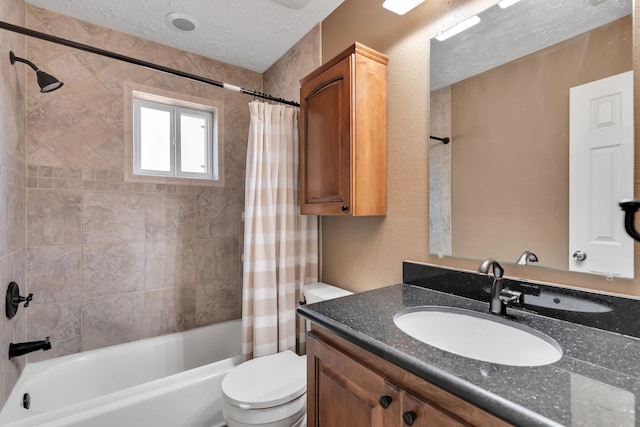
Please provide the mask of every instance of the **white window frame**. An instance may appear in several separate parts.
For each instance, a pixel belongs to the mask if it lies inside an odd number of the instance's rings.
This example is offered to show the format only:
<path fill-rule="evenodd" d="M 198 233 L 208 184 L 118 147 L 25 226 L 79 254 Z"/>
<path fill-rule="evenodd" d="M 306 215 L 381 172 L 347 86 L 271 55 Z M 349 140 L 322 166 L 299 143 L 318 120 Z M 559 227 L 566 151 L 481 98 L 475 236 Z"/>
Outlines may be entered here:
<path fill-rule="evenodd" d="M 220 163 L 218 153 L 218 121 L 217 108 L 149 94 L 134 92 L 133 97 L 133 175 L 195 179 L 200 180 L 219 181 L 219 175 Z M 149 170 L 141 168 L 141 160 L 140 111 L 142 107 L 170 112 L 171 116 L 170 136 L 171 140 L 170 151 L 170 171 Z M 181 116 L 190 116 L 204 118 L 207 124 L 207 140 L 205 158 L 205 171 L 201 173 L 181 171 L 181 143 L 180 120 Z"/>

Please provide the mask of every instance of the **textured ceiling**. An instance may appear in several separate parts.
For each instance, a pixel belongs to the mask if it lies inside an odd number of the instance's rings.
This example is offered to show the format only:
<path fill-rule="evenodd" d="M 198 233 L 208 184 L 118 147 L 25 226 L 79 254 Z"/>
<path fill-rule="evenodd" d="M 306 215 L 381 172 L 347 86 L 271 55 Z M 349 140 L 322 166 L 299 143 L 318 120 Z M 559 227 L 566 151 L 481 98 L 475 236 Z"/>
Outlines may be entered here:
<path fill-rule="evenodd" d="M 438 89 L 557 43 L 585 32 L 632 13 L 632 0 L 524 0 L 506 9 L 502 9 L 495 5 L 480 14 L 481 22 L 475 26 L 443 42 L 431 40 L 431 67 L 430 80 L 431 90 Z"/>
<path fill-rule="evenodd" d="M 276 61 L 311 29 L 331 13 L 343 0 L 108 0 L 26 0 L 31 4 L 82 20 L 211 58 L 257 72 L 263 72 Z M 193 32 L 184 32 L 174 28 L 166 22 L 167 15 L 173 12 L 186 13 L 196 18 L 197 26 Z"/>

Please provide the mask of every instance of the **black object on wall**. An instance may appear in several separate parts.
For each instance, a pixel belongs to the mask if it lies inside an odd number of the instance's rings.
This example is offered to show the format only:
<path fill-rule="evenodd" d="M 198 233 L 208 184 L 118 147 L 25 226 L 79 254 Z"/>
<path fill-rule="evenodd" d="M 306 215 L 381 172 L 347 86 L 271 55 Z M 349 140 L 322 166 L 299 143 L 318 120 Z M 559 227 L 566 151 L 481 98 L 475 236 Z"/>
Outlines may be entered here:
<path fill-rule="evenodd" d="M 630 236 L 637 241 L 640 241 L 640 233 L 637 232 L 634 225 L 635 213 L 640 207 L 640 201 L 636 200 L 624 200 L 619 203 L 619 205 L 625 213 L 625 229 Z"/>
<path fill-rule="evenodd" d="M 31 293 L 26 297 L 20 296 L 19 285 L 15 282 L 10 282 L 7 290 L 5 304 L 5 309 L 6 317 L 9 319 L 13 318 L 16 314 L 20 303 L 25 302 L 24 308 L 28 307 L 30 302 L 33 298 L 33 294 Z"/>
<path fill-rule="evenodd" d="M 296 107 L 301 106 L 296 102 L 287 100 L 259 92 L 246 89 L 233 85 L 210 79 L 163 66 L 113 52 L 69 40 L 15 25 L 0 20 L 0 29 L 4 29 L 10 31 L 65 46 L 129 63 L 197 81 L 259 98 L 264 99 Z"/>

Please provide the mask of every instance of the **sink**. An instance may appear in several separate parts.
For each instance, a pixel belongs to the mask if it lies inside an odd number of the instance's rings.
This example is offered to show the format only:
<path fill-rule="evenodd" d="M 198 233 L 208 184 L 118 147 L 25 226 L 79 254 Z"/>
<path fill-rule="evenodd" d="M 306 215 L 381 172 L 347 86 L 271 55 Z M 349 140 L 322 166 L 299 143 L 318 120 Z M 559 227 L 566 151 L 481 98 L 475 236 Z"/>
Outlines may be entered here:
<path fill-rule="evenodd" d="M 394 316 L 394 322 L 399 329 L 414 338 L 427 344 L 445 351 L 476 360 L 512 366 L 540 366 L 554 363 L 562 357 L 562 349 L 554 339 L 534 329 L 495 315 L 481 313 L 459 308 L 435 306 L 420 306 L 401 311 Z"/>
<path fill-rule="evenodd" d="M 594 301 L 570 295 L 566 295 L 550 291 L 546 291 L 538 295 L 525 295 L 525 303 L 533 306 L 581 313 L 600 313 L 611 312 L 614 308 L 603 302 Z"/>

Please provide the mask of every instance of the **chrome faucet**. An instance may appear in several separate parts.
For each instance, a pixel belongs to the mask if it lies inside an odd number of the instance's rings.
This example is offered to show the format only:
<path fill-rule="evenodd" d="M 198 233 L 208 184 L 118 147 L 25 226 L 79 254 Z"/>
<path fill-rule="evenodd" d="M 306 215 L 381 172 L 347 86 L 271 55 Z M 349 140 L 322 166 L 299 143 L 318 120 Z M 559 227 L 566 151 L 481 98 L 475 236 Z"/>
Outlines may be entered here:
<path fill-rule="evenodd" d="M 521 303 L 523 302 L 523 294 L 520 292 L 511 290 L 505 287 L 503 280 L 504 270 L 502 266 L 495 260 L 489 257 L 482 262 L 478 269 L 478 273 L 489 274 L 489 269 L 492 269 L 494 280 L 491 289 L 489 311 L 494 314 L 502 315 L 506 315 L 507 304 L 516 302 Z"/>
<path fill-rule="evenodd" d="M 529 262 L 538 262 L 539 260 L 537 256 L 532 252 L 528 251 L 524 251 L 519 258 L 516 263 L 516 264 L 521 265 L 528 265 Z"/>

